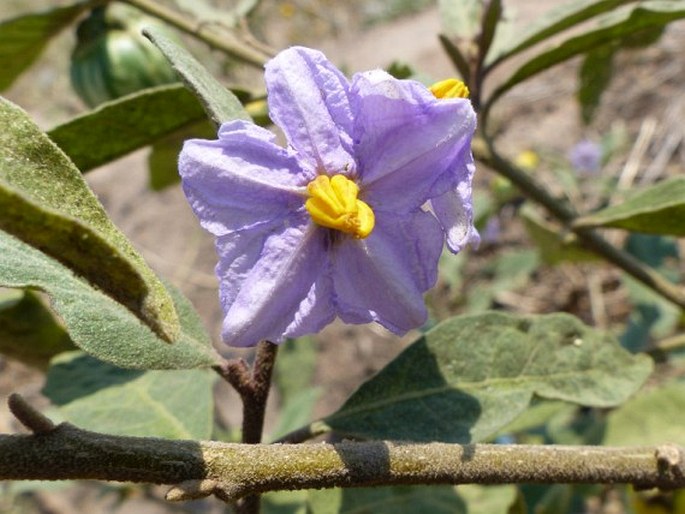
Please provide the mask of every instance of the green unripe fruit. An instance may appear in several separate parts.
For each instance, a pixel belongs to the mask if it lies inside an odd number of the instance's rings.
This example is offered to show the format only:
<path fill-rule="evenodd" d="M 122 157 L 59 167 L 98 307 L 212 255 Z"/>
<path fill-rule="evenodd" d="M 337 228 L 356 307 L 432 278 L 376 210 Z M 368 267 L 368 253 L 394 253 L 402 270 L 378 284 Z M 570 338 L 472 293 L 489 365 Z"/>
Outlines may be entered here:
<path fill-rule="evenodd" d="M 80 23 L 77 29 L 77 44 L 72 54 L 70 75 L 72 84 L 79 97 L 90 107 L 94 107 L 104 102 L 150 87 L 178 81 L 175 73 L 163 55 L 142 34 L 142 28 L 151 26 L 166 28 L 158 21 L 127 5 L 112 3 L 107 6 L 94 8 L 88 17 Z"/>

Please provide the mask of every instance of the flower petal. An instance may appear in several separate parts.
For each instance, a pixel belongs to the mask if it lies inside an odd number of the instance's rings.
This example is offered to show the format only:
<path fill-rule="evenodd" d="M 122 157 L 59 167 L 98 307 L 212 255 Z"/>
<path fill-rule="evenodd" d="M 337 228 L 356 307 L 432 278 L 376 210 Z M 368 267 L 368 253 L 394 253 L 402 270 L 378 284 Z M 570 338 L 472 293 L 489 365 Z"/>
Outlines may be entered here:
<path fill-rule="evenodd" d="M 450 251 L 457 253 L 467 245 L 477 247 L 480 242 L 480 237 L 473 224 L 474 220 L 472 193 L 472 179 L 476 168 L 470 150 L 465 160 L 459 157 L 458 161 L 452 169 L 452 173 L 457 183 L 456 187 L 431 199 L 432 210 L 443 228 L 446 235 L 446 244 Z"/>
<path fill-rule="evenodd" d="M 304 206 L 305 185 L 313 177 L 301 170 L 296 159 L 284 149 L 274 144 L 274 135 L 265 129 L 244 121 L 234 121 L 221 126 L 218 140 L 213 141 L 196 139 L 187 141 L 179 157 L 179 169 L 185 194 L 204 228 L 218 236 L 286 215 Z"/>
<path fill-rule="evenodd" d="M 332 248 L 333 278 L 338 314 L 343 321 L 357 323 L 375 321 L 397 334 L 401 334 L 424 323 L 427 316 L 422 293 L 434 285 L 437 278 L 437 265 L 443 244 L 443 235 L 439 224 L 431 214 L 421 211 L 417 211 L 403 219 L 387 216 L 380 216 L 371 235 L 365 239 L 345 238 Z"/>
<path fill-rule="evenodd" d="M 326 233 L 309 221 L 307 214 L 297 213 L 288 218 L 222 237 L 217 239 L 217 249 L 220 259 L 216 269 L 220 280 L 220 298 L 225 312 L 222 333 L 225 342 L 233 346 L 252 346 L 265 339 L 277 343 L 283 342 L 286 337 L 293 337 L 318 331 L 334 319 L 335 313 L 332 301 L 332 284 L 326 250 Z"/>
<path fill-rule="evenodd" d="M 429 193 L 440 194 L 455 185 L 450 181 L 449 168 L 470 144 L 476 124 L 476 116 L 470 102 L 465 99 L 437 99 L 420 83 L 407 80 L 398 80 L 379 70 L 354 75 L 351 91 L 354 125 L 355 148 L 364 198 L 374 209 L 405 211 L 415 209 L 429 199 Z M 437 186 L 443 189 L 436 193 Z"/>
<path fill-rule="evenodd" d="M 265 79 L 268 93 L 269 112 L 272 119 L 284 132 L 289 143 L 300 156 L 301 162 L 309 164 L 309 172 L 316 173 L 325 170 L 331 175 L 348 170 L 353 173 L 355 165 L 351 150 L 352 145 L 351 134 L 352 120 L 348 96 L 349 83 L 340 71 L 331 64 L 321 52 L 301 47 L 292 47 L 280 53 L 266 65 Z"/>

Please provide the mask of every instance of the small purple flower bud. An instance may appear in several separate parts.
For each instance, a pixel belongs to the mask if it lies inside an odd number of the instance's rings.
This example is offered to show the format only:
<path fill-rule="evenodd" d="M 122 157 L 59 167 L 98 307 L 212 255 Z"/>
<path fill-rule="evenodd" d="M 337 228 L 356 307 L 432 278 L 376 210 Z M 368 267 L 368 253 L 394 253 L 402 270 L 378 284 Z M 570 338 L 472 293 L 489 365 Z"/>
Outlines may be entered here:
<path fill-rule="evenodd" d="M 568 157 L 573 168 L 580 173 L 586 173 L 593 174 L 598 172 L 601 167 L 602 153 L 602 149 L 599 144 L 587 139 L 577 143 L 570 151 Z"/>

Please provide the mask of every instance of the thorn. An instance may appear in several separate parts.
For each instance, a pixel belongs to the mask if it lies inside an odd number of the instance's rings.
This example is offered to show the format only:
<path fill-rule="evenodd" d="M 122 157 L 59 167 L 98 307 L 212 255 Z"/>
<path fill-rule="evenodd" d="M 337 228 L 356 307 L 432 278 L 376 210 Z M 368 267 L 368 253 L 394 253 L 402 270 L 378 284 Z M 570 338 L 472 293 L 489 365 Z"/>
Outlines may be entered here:
<path fill-rule="evenodd" d="M 56 426 L 51 420 L 35 409 L 20 395 L 16 393 L 12 393 L 8 399 L 8 406 L 13 415 L 27 428 L 36 434 L 42 434 L 50 432 L 54 430 Z"/>

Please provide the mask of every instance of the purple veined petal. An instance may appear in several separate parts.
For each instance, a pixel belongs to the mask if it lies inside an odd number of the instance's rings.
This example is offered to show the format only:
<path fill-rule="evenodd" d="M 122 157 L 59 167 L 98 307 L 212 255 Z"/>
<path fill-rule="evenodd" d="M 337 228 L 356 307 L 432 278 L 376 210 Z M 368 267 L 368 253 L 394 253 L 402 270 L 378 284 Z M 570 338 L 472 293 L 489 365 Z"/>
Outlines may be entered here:
<path fill-rule="evenodd" d="M 343 74 L 329 62 L 321 52 L 301 47 L 293 47 L 281 52 L 266 64 L 265 78 L 268 95 L 269 110 L 272 120 L 283 130 L 289 143 L 299 155 L 302 163 L 306 163 L 314 173 L 325 171 L 331 175 L 345 171 L 353 173 L 356 167 L 351 151 L 352 145 L 351 135 L 352 119 L 348 95 L 349 85 Z"/>
<path fill-rule="evenodd" d="M 225 315 L 222 331 L 223 340 L 231 346 L 252 346 L 265 339 L 277 343 L 283 342 L 286 337 L 293 337 L 318 331 L 334 319 L 335 312 L 332 300 L 332 283 L 326 251 L 326 232 L 310 222 L 308 214 L 296 213 L 288 218 L 264 224 L 252 229 L 217 238 L 217 249 L 220 259 L 216 270 L 220 280 L 220 296 Z"/>
<path fill-rule="evenodd" d="M 431 213 L 417 211 L 404 218 L 380 215 L 376 220 L 376 225 L 371 235 L 365 239 L 345 238 L 332 248 L 333 276 L 336 301 L 339 316 L 344 322 L 359 323 L 375 321 L 392 331 L 400 335 L 423 324 L 428 316 L 422 294 L 437 281 L 437 266 L 443 245 L 443 234 L 439 224 Z"/>
<path fill-rule="evenodd" d="M 430 201 L 433 212 L 440 223 L 446 235 L 446 245 L 451 252 L 458 253 L 467 245 L 477 248 L 480 242 L 480 237 L 474 225 L 472 189 L 472 180 L 475 169 L 475 164 L 471 152 L 467 151 L 467 157 L 458 156 L 451 170 L 452 175 L 456 185 L 449 190 L 434 197 Z"/>
<path fill-rule="evenodd" d="M 191 206 L 205 229 L 218 236 L 281 217 L 304 207 L 306 183 L 314 177 L 302 170 L 297 161 L 287 150 L 275 144 L 273 134 L 267 130 L 250 123 L 240 120 L 223 124 L 219 131 L 219 139 L 213 141 L 197 139 L 186 141 L 179 157 L 179 172 L 181 176 L 183 189 Z"/>
<path fill-rule="evenodd" d="M 355 118 L 354 135 L 356 145 L 355 149 L 364 198 L 375 209 L 405 211 L 417 208 L 426 201 L 438 182 L 443 181 L 445 190 L 453 185 L 444 181 L 450 176 L 445 174 L 458 155 L 464 155 L 465 149 L 469 148 L 476 124 L 476 115 L 469 101 L 465 99 L 436 99 L 421 83 L 405 80 L 398 80 L 379 70 L 354 75 L 352 86 L 352 107 Z"/>

